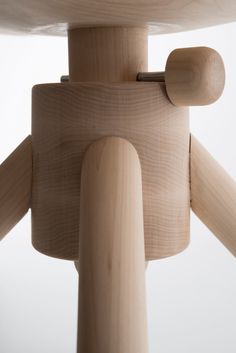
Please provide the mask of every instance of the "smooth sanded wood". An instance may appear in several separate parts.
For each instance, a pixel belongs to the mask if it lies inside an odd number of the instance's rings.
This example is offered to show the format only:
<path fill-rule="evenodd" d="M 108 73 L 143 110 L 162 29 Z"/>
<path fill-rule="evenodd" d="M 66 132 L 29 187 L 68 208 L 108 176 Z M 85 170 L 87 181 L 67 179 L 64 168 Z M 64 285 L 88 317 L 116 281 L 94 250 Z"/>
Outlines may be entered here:
<path fill-rule="evenodd" d="M 150 33 L 168 33 L 194 29 L 231 22 L 236 20 L 236 4 L 235 0 L 176 0 L 169 1 L 161 0 L 130 0 L 126 1 L 122 0 L 61 0 L 56 1 L 42 0 L 38 1 L 26 0 L 0 0 L 0 28 L 1 32 L 9 32 L 14 33 L 19 32 L 33 34 L 42 34 L 65 35 L 68 28 L 103 26 L 148 26 Z"/>
<path fill-rule="evenodd" d="M 146 71 L 148 67 L 148 37 L 146 28 L 134 28 L 126 27 L 121 28 L 112 27 L 108 28 L 89 28 L 70 30 L 68 34 L 69 52 L 69 74 L 71 82 L 96 81 L 116 82 L 129 81 L 136 81 L 137 73 L 141 71 Z"/>
<path fill-rule="evenodd" d="M 17 224 L 26 213 L 30 207 L 31 197 L 32 162 L 32 155 L 31 138 L 29 135 L 14 151 L 0 166 L 0 240 Z"/>
<path fill-rule="evenodd" d="M 132 145 L 123 139 L 110 137 L 94 142 L 88 149 L 83 160 L 81 180 L 80 243 L 79 309 L 78 353 L 148 353 L 147 340 L 146 308 L 145 293 L 145 265 L 144 242 L 143 212 L 141 168 L 137 153 Z"/>
<path fill-rule="evenodd" d="M 201 220 L 217 237 L 235 257 L 236 255 L 236 183 L 197 140 L 194 136 L 191 136 L 191 205 L 194 212 Z"/>
<path fill-rule="evenodd" d="M 164 85 L 159 83 L 129 82 L 131 83 L 77 83 L 37 85 L 33 90 L 32 117 L 32 136 L 34 155 L 34 168 L 32 210 L 32 238 L 34 247 L 44 253 L 51 256 L 73 260 L 78 260 L 80 183 L 81 166 L 84 154 L 89 145 L 101 137 L 112 136 L 123 137 L 132 143 L 138 152 L 142 167 L 146 260 L 162 258 L 173 255 L 185 249 L 189 242 L 189 218 L 190 206 L 189 183 L 189 108 L 175 107 L 167 98 Z"/>
<path fill-rule="evenodd" d="M 165 74 L 165 80 L 167 93 L 172 103 L 177 106 L 188 106 L 207 105 L 216 101 L 221 95 L 223 91 L 225 83 L 225 73 L 224 64 L 222 59 L 218 52 L 213 49 L 206 47 L 194 47 L 173 50 L 167 59 Z"/>
<path fill-rule="evenodd" d="M 75 261 L 74 264 L 76 269 L 79 275 L 79 261 Z M 147 260 L 145 263 L 145 269 L 149 268 L 148 267 L 149 263 Z"/>

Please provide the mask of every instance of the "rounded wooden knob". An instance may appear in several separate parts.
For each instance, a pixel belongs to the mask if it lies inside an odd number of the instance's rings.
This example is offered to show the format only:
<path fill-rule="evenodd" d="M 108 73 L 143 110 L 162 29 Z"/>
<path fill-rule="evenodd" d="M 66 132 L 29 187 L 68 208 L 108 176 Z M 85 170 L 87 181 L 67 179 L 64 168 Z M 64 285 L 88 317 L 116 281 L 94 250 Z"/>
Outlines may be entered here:
<path fill-rule="evenodd" d="M 225 73 L 224 64 L 222 59 L 218 52 L 213 49 L 205 47 L 195 47 L 193 48 L 186 48 L 173 50 L 167 59 L 165 74 L 165 80 L 167 93 L 172 103 L 177 106 L 190 106 L 207 105 L 216 101 L 221 95 L 223 91 L 225 82 Z"/>

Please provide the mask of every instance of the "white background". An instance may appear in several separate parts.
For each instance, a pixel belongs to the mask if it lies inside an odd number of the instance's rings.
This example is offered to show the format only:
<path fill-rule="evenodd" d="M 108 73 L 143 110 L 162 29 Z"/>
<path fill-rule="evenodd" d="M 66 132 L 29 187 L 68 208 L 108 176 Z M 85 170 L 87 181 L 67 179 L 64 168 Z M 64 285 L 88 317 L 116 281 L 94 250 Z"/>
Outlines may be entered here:
<path fill-rule="evenodd" d="M 168 259 L 152 262 L 146 272 L 147 286 L 149 337 L 150 353 L 236 353 L 236 260 L 218 241 L 196 217 L 192 215 L 191 224 L 191 244 L 185 252 Z M 77 292 L 77 274 L 72 263 L 47 257 L 36 252 L 31 245 L 30 232 L 30 213 L 9 234 L 0 244 L 0 353 L 75 353 L 76 345 Z M 58 82 L 61 74 L 67 74 L 67 42 L 65 38 L 30 36 L 0 36 L 0 163 L 30 133 L 31 117 L 31 87 L 37 83 Z M 225 90 L 221 99 L 213 105 L 206 107 L 191 108 L 191 131 L 236 180 L 236 141 L 235 136 L 236 120 L 236 24 L 221 26 L 192 32 L 149 37 L 149 70 L 159 70 L 164 68 L 167 57 L 171 50 L 182 47 L 206 45 L 215 48 L 222 55 L 225 63 L 227 78 Z"/>

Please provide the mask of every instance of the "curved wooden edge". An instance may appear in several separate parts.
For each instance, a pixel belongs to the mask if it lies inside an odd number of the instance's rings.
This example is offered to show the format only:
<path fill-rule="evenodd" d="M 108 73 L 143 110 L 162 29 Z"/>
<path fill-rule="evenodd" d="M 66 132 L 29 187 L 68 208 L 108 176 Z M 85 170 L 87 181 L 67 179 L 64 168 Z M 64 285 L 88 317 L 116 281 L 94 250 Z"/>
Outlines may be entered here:
<path fill-rule="evenodd" d="M 28 136 L 13 152 L 0 166 L 0 240 L 16 225 L 27 212 L 30 206 L 31 198 L 32 167 L 32 151 L 31 136 Z"/>
<path fill-rule="evenodd" d="M 194 136 L 191 136 L 191 152 L 190 156 L 191 166 L 191 206 L 193 211 L 200 219 L 216 236 L 235 257 L 236 255 L 236 183 L 197 140 Z"/>
<path fill-rule="evenodd" d="M 182 48 L 173 50 L 168 58 L 166 65 L 165 80 L 167 93 L 170 100 L 175 106 L 198 106 L 211 104 L 218 100 L 224 90 L 225 82 L 225 72 L 224 63 L 219 53 L 212 48 L 204 47 L 192 47 L 190 48 Z"/>
<path fill-rule="evenodd" d="M 147 353 L 147 337 L 145 291 L 145 262 L 142 187 L 141 169 L 138 155 L 132 144 L 122 138 L 112 137 L 106 137 L 92 144 L 87 151 L 83 161 L 81 183 L 80 239 L 79 256 L 80 260 L 79 293 L 79 304 L 78 353 L 102 353 L 106 352 L 119 353 L 127 353 L 134 352 Z"/>

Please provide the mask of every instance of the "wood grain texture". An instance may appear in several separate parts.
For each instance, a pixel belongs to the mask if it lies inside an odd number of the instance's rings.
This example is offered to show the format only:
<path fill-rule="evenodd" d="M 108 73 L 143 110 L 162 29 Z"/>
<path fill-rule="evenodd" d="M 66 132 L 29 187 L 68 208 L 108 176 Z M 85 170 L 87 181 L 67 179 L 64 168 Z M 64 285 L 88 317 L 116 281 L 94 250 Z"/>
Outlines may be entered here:
<path fill-rule="evenodd" d="M 214 159 L 207 151 L 197 140 L 194 136 L 191 136 L 191 205 L 194 212 L 201 220 L 217 237 L 234 256 L 236 256 L 236 183 Z"/>
<path fill-rule="evenodd" d="M 0 166 L 0 240 L 19 222 L 29 209 L 31 200 L 31 190 L 32 168 L 32 151 L 31 138 L 29 135 L 14 151 Z"/>
<path fill-rule="evenodd" d="M 223 91 L 225 83 L 225 73 L 224 64 L 222 59 L 218 52 L 213 49 L 206 47 L 194 47 L 173 50 L 167 60 L 165 72 L 165 80 L 167 93 L 172 103 L 177 106 L 190 106 L 207 105 L 216 101 L 221 95 Z"/>
<path fill-rule="evenodd" d="M 104 82 L 136 81 L 137 73 L 141 71 L 146 71 L 148 66 L 148 37 L 146 28 L 121 28 L 111 27 L 109 28 L 89 28 L 70 30 L 68 34 L 69 52 L 69 76 L 71 82 L 97 81 Z"/>
<path fill-rule="evenodd" d="M 164 85 L 159 83 L 134 83 L 77 83 L 38 85 L 34 87 L 32 110 L 33 114 L 32 127 L 32 136 L 34 155 L 34 172 L 32 210 L 32 226 L 33 245 L 40 251 L 51 256 L 73 260 L 78 260 L 79 210 L 81 165 L 84 153 L 90 144 L 103 137 L 110 136 L 122 137 L 132 143 L 138 152 L 142 167 L 146 260 L 156 259 L 173 255 L 185 249 L 189 241 L 189 216 L 190 206 L 189 183 L 189 108 L 177 108 L 170 103 L 166 95 Z"/>
<path fill-rule="evenodd" d="M 122 138 L 107 137 L 93 143 L 88 149 L 83 160 L 81 180 L 80 219 L 80 266 L 79 289 L 79 308 L 78 353 L 148 353 L 145 290 L 145 266 L 142 185 L 141 169 L 137 153 L 132 145 Z"/>
<path fill-rule="evenodd" d="M 15 33 L 17 32 L 33 34 L 44 34 L 65 35 L 68 28 L 103 26 L 148 26 L 150 33 L 167 33 L 176 32 L 211 26 L 236 21 L 236 4 L 235 0 L 206 0 L 202 1 L 194 0 L 174 0 L 170 1 L 156 0 L 130 0 L 126 1 L 120 0 L 63 0 L 53 1 L 43 0 L 39 1 L 25 0 L 0 0 L 0 26 L 1 32 Z"/>

